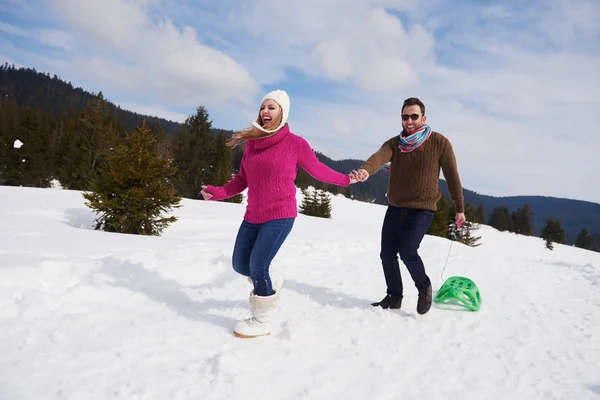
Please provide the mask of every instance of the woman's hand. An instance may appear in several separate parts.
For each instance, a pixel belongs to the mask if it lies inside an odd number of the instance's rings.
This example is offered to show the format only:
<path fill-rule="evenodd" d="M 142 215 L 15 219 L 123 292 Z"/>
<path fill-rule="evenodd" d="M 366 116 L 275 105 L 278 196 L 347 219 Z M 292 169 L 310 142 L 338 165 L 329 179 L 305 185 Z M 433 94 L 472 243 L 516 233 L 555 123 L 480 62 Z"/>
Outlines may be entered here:
<path fill-rule="evenodd" d="M 207 187 L 206 185 L 202 185 L 201 187 L 202 189 L 200 193 L 201 193 L 205 201 L 206 200 L 210 200 L 213 196 L 213 195 L 206 191 Z"/>

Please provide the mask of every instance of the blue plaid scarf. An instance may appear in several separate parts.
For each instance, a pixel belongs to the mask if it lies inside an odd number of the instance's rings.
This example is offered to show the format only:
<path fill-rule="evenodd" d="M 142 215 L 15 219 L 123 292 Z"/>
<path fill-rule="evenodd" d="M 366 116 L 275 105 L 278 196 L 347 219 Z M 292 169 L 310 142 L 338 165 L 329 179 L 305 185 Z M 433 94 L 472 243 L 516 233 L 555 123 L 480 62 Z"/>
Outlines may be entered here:
<path fill-rule="evenodd" d="M 401 132 L 399 139 L 399 148 L 401 152 L 406 153 L 410 152 L 421 146 L 430 136 L 432 131 L 429 125 L 425 125 L 409 136 L 404 138 Z M 379 169 L 385 173 L 390 172 L 391 166 L 391 161 Z"/>
<path fill-rule="evenodd" d="M 398 147 L 403 153 L 407 153 L 412 151 L 419 147 L 428 139 L 431 134 L 431 129 L 428 125 L 424 125 L 412 134 L 406 137 L 403 137 L 402 132 L 399 137 L 399 142 L 400 142 Z"/>

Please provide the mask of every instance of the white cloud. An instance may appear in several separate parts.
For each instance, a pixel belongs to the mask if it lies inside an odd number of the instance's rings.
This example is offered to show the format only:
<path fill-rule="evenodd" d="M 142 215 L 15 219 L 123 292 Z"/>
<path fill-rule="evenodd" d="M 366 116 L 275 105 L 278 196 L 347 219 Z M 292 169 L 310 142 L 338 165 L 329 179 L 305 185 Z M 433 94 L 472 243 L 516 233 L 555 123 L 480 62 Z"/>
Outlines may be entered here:
<path fill-rule="evenodd" d="M 10 35 L 24 37 L 22 38 L 32 39 L 42 44 L 64 50 L 73 50 L 73 44 L 74 38 L 70 33 L 58 30 L 50 29 L 31 30 L 23 29 L 7 23 L 0 22 L 0 32 Z"/>
<path fill-rule="evenodd" d="M 149 17 L 148 12 L 149 2 L 141 1 L 111 0 L 76 2 L 65 0 L 51 0 L 50 4 L 70 27 L 93 43 L 104 45 L 111 51 L 126 52 L 134 50 L 136 46 L 141 44 L 146 35 L 152 32 L 155 27 Z"/>
<path fill-rule="evenodd" d="M 69 61 L 70 67 L 65 73 L 85 83 L 92 82 L 94 86 L 102 88 L 106 93 L 123 94 L 164 102 L 173 106 L 222 105 L 232 102 L 247 104 L 252 101 L 258 90 L 258 83 L 241 65 L 227 55 L 204 44 L 194 28 L 187 26 L 179 28 L 170 20 L 151 12 L 162 3 L 158 0 L 137 1 L 119 0 L 92 0 L 84 2 L 73 2 L 65 0 L 54 0 L 47 5 L 59 16 L 60 25 L 64 26 L 63 37 L 56 31 L 53 38 L 45 37 L 45 43 L 58 43 L 65 37 L 77 37 L 76 43 L 68 54 L 63 56 Z M 42 37 L 44 32 L 38 31 L 33 34 Z"/>
<path fill-rule="evenodd" d="M 336 82 L 353 84 L 363 90 L 374 92 L 392 92 L 405 88 L 418 78 L 416 68 L 433 60 L 434 41 L 431 34 L 418 25 L 406 30 L 399 19 L 380 7 L 373 7 L 369 1 L 347 3 L 343 0 L 291 2 L 284 3 L 273 0 L 262 0 L 254 3 L 249 9 L 231 10 L 235 21 L 239 21 L 254 35 L 255 41 L 250 53 L 259 66 L 264 59 L 275 58 L 281 69 L 297 69 L 311 76 L 328 79 Z"/>

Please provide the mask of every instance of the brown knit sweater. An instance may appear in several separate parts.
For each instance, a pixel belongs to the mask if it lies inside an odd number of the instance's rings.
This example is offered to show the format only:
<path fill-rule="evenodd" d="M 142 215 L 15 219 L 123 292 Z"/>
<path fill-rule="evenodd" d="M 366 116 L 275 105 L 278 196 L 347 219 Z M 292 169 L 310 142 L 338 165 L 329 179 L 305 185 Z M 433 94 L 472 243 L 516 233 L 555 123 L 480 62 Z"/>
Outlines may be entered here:
<path fill-rule="evenodd" d="M 434 131 L 428 139 L 418 148 L 409 153 L 402 153 L 399 149 L 399 140 L 398 135 L 390 139 L 360 167 L 372 175 L 387 163 L 391 161 L 390 177 L 387 197 L 390 205 L 398 207 L 419 208 L 437 210 L 437 202 L 442 196 L 438 186 L 438 181 L 441 169 L 446 180 L 449 192 L 457 213 L 464 213 L 464 201 L 462 187 L 452 146 L 449 140 L 441 134 Z"/>

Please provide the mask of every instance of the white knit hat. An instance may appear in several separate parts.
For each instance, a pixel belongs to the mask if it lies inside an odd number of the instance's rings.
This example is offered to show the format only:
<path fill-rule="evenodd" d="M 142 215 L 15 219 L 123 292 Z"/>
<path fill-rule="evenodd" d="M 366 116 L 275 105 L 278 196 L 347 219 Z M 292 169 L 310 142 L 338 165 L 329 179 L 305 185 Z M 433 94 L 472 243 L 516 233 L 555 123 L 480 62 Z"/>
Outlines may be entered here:
<path fill-rule="evenodd" d="M 282 120 L 279 126 L 273 130 L 266 130 L 255 121 L 253 125 L 258 128 L 265 132 L 270 133 L 276 132 L 283 127 L 286 123 L 288 119 L 290 108 L 290 100 L 288 95 L 285 91 L 281 90 L 276 90 L 266 94 L 262 99 L 261 103 L 268 99 L 273 100 L 279 104 L 282 110 Z"/>

